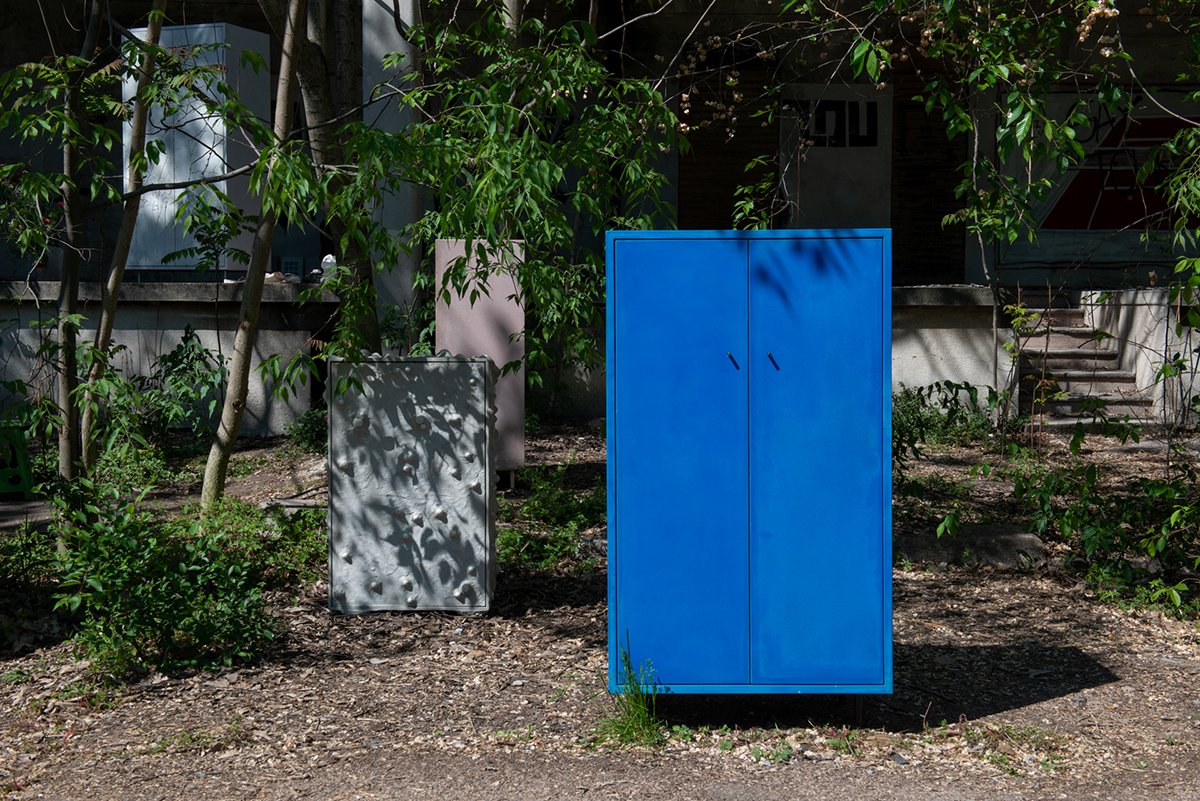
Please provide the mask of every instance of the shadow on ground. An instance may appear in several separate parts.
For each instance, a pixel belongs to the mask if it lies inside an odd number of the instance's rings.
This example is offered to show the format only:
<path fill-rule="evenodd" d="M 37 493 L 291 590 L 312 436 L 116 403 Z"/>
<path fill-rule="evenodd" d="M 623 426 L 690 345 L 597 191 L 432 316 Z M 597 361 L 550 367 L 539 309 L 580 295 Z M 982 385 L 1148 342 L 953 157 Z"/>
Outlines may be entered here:
<path fill-rule="evenodd" d="M 540 571 L 504 570 L 499 574 L 491 614 L 506 618 L 526 617 L 529 613 L 557 609 L 563 607 L 583 607 L 605 602 L 607 597 L 607 580 L 605 574 L 600 572 L 582 572 L 559 574 Z"/>
<path fill-rule="evenodd" d="M 658 698 L 658 713 L 673 725 L 720 727 L 872 726 L 894 731 L 916 732 L 945 721 L 955 722 L 962 718 L 976 719 L 1071 694 L 1118 680 L 1118 676 L 1078 648 L 1028 642 L 1015 645 L 975 646 L 935 645 L 896 645 L 893 695 L 706 696 L 664 695 Z"/>

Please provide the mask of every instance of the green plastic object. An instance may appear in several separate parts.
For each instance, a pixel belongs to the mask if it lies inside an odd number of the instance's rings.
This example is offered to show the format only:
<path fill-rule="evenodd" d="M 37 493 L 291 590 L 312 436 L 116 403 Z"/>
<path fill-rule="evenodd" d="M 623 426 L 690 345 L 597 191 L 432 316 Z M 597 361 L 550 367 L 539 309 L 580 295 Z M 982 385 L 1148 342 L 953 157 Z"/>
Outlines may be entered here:
<path fill-rule="evenodd" d="M 30 470 L 24 429 L 18 423 L 4 422 L 0 424 L 0 495 L 6 496 L 17 495 L 29 497 L 32 487 L 32 478 Z"/>

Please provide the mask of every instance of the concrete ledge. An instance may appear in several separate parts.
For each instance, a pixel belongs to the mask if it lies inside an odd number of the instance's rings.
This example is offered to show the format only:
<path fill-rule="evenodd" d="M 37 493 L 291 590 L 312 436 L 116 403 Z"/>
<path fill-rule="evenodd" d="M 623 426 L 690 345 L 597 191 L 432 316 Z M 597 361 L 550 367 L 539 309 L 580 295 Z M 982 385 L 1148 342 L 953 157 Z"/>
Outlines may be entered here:
<path fill-rule="evenodd" d="M 244 285 L 240 283 L 193 282 L 161 282 L 135 283 L 125 282 L 118 293 L 121 301 L 150 303 L 241 302 Z M 24 282 L 0 282 L 0 298 L 17 302 L 28 300 L 42 302 L 57 301 L 62 283 L 55 281 Z M 295 305 L 302 290 L 312 288 L 313 284 L 288 284 L 269 281 L 264 285 L 263 304 L 285 303 Z M 80 283 L 79 300 L 84 303 L 99 302 L 102 298 L 102 285 L 95 282 Z M 319 298 L 308 303 L 335 304 L 338 300 L 332 293 L 323 292 Z"/>
<path fill-rule="evenodd" d="M 894 307 L 913 306 L 982 306 L 990 308 L 993 304 L 992 290 L 988 286 L 962 284 L 964 285 L 941 285 L 894 287 L 892 291 L 892 302 Z"/>

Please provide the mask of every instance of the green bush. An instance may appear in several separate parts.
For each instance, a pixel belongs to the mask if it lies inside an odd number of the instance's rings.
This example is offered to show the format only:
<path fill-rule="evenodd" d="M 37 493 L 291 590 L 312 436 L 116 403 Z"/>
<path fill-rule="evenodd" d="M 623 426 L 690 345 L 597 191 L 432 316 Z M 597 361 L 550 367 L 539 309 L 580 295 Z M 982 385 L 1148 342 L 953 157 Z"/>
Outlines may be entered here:
<path fill-rule="evenodd" d="M 228 538 L 211 527 L 203 530 L 197 521 L 176 528 L 155 521 L 134 502 L 123 501 L 116 492 L 105 491 L 72 508 L 60 499 L 54 529 L 63 545 L 58 606 L 79 615 L 78 645 L 100 669 L 118 676 L 147 669 L 212 668 L 254 658 L 268 646 L 275 634 L 275 624 L 267 613 L 258 567 L 246 555 L 228 547 Z"/>
<path fill-rule="evenodd" d="M 1026 503 L 1031 515 L 1031 529 L 1040 535 L 1057 537 L 1071 548 L 1071 561 L 1086 567 L 1093 576 L 1103 576 L 1110 593 L 1123 589 L 1133 598 L 1150 586 L 1156 601 L 1164 601 L 1176 608 L 1185 607 L 1197 589 L 1194 574 L 1200 569 L 1200 494 L 1191 475 L 1165 479 L 1141 478 L 1125 488 L 1105 486 L 1099 465 L 1077 460 L 1062 468 L 1025 458 L 1011 471 L 1015 496 Z"/>
<path fill-rule="evenodd" d="M 552 469 L 525 468 L 521 472 L 521 477 L 529 482 L 531 490 L 529 496 L 520 506 L 520 513 L 523 518 L 551 525 L 563 525 L 575 523 L 581 528 L 590 525 L 602 525 L 606 518 L 607 506 L 605 489 L 601 485 L 582 492 L 566 487 L 566 464 Z"/>
<path fill-rule="evenodd" d="M 167 431 L 179 429 L 190 431 L 197 440 L 203 441 L 210 438 L 214 430 L 215 413 L 220 403 L 227 372 L 225 366 L 204 347 L 194 329 L 187 325 L 180 342 L 174 349 L 158 358 L 149 378 L 138 377 L 133 380 L 138 386 L 149 425 L 158 438 L 164 437 Z"/>
<path fill-rule="evenodd" d="M 273 507 L 265 511 L 238 499 L 225 496 L 209 512 L 207 522 L 209 529 L 220 533 L 223 550 L 253 566 L 253 575 L 265 590 L 289 591 L 302 588 L 323 577 L 327 569 L 328 546 L 327 542 L 326 511 L 322 509 L 285 510 L 281 507 Z M 184 535 L 191 525 L 188 521 L 199 516 L 199 507 L 188 507 L 170 524 Z"/>
<path fill-rule="evenodd" d="M 987 389 L 986 401 L 981 400 L 979 389 L 969 384 L 944 381 L 922 387 L 903 387 L 892 397 L 892 454 L 893 464 L 898 474 L 903 475 L 908 462 L 921 456 L 921 445 L 962 444 L 985 439 L 997 431 L 990 414 L 1003 405 L 1004 397 L 991 388 Z"/>
<path fill-rule="evenodd" d="M 566 486 L 566 465 L 553 468 L 524 468 L 519 478 L 530 485 L 530 495 L 520 504 L 504 502 L 499 516 L 512 525 L 500 527 L 497 536 L 497 558 L 502 566 L 538 569 L 553 569 L 575 563 L 590 570 L 594 560 L 584 559 L 581 532 L 590 527 L 603 525 L 606 520 L 607 504 L 604 486 L 596 486 L 589 490 L 576 490 Z"/>
<path fill-rule="evenodd" d="M 502 527 L 497 534 L 497 558 L 501 566 L 541 569 L 550 569 L 580 559 L 583 546 L 577 525 L 570 524 L 552 528 L 544 532 L 518 528 Z"/>
<path fill-rule="evenodd" d="M 303 413 L 285 427 L 285 433 L 291 446 L 305 453 L 320 454 L 326 454 L 328 449 L 328 419 L 327 410 L 323 407 L 313 407 Z"/>
<path fill-rule="evenodd" d="M 95 387 L 96 397 L 101 398 L 96 432 L 103 453 L 131 447 L 141 449 L 162 445 L 171 431 L 185 430 L 197 443 L 207 440 L 213 432 L 212 422 L 226 378 L 226 368 L 201 344 L 198 334 L 188 325 L 177 347 L 157 359 L 150 375 L 127 377 L 110 365 L 113 353 L 101 355 L 94 351 L 85 351 L 85 361 L 104 360 L 106 365 Z"/>
<path fill-rule="evenodd" d="M 56 576 L 56 560 L 54 536 L 49 531 L 28 525 L 22 525 L 13 531 L 0 533 L 0 591 L 16 592 L 32 586 L 40 585 L 54 580 Z"/>

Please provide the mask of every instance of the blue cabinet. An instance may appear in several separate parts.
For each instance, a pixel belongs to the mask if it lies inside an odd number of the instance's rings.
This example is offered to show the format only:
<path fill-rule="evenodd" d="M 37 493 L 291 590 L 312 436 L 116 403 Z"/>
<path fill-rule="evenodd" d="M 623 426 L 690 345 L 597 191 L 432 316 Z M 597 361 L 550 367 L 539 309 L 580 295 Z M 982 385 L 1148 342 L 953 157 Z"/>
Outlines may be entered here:
<path fill-rule="evenodd" d="M 649 664 L 660 690 L 678 693 L 891 692 L 890 371 L 890 232 L 885 230 L 738 232 L 610 232 L 607 237 L 608 291 L 609 683 L 612 690 L 622 690 L 621 655 L 627 649 L 633 665 Z"/>

